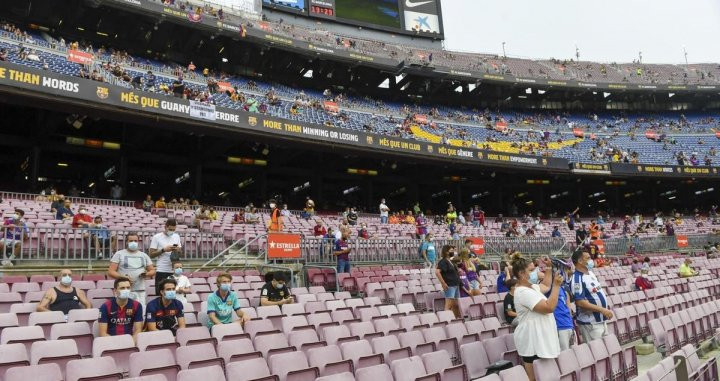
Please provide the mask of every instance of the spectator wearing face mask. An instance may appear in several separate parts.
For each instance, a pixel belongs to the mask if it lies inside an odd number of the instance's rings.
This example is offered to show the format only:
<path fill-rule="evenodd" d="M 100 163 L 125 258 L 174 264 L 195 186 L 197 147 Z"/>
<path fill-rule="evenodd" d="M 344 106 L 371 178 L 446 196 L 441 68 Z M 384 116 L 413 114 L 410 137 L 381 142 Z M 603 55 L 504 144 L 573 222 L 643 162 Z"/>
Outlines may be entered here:
<path fill-rule="evenodd" d="M 570 307 L 570 299 L 565 289 L 560 284 L 558 295 L 558 303 L 553 313 L 557 329 L 559 343 L 561 351 L 568 349 L 573 344 L 574 332 L 574 326 L 573 319 Z M 551 261 L 548 257 L 543 257 L 542 261 L 545 268 L 543 280 L 538 278 L 541 274 L 536 271 L 535 275 L 531 279 L 531 283 L 538 284 L 539 282 L 540 289 L 546 297 L 550 297 L 555 285 L 552 281 L 553 277 L 552 269 L 553 265 Z"/>
<path fill-rule="evenodd" d="M 337 272 L 340 273 L 344 272 L 351 273 L 351 268 L 350 261 L 349 257 L 351 250 L 348 243 L 349 233 L 346 229 L 341 232 L 341 238 L 335 241 L 334 246 L 333 254 L 337 259 Z"/>
<path fill-rule="evenodd" d="M 102 337 L 109 336 L 125 335 L 126 334 L 132 335 L 134 341 L 137 343 L 137 336 L 143 329 L 143 307 L 140 302 L 131 298 L 132 293 L 131 288 L 131 280 L 124 277 L 118 277 L 114 283 L 114 291 L 115 297 L 109 299 L 99 308 L 100 314 L 98 321 L 98 336 Z"/>
<path fill-rule="evenodd" d="M 425 237 L 428 233 L 427 226 L 427 221 L 423 213 L 418 211 L 416 220 L 415 221 L 416 226 L 416 230 L 418 237 L 421 241 L 425 241 Z"/>
<path fill-rule="evenodd" d="M 171 279 L 174 279 L 176 283 L 176 299 L 184 303 L 187 303 L 186 295 L 192 293 L 191 286 L 192 285 L 187 276 L 183 275 L 183 264 L 180 262 L 173 262 L 174 273 Z"/>
<path fill-rule="evenodd" d="M 424 240 L 419 249 L 422 258 L 425 264 L 425 268 L 430 269 L 435 268 L 436 258 L 436 250 L 434 240 L 434 236 L 430 233 L 426 235 Z"/>
<path fill-rule="evenodd" d="M 163 280 L 172 277 L 174 273 L 172 262 L 173 257 L 179 257 L 181 250 L 181 243 L 180 236 L 176 233 L 177 223 L 175 219 L 168 219 L 165 224 L 165 231 L 154 235 L 151 240 L 150 248 L 148 253 L 151 258 L 156 258 L 157 271 L 155 276 L 156 288 L 156 294 L 160 293 L 159 283 Z"/>
<path fill-rule="evenodd" d="M 78 214 L 74 215 L 72 221 L 72 227 L 76 229 L 79 228 L 87 228 L 92 224 L 93 220 L 92 216 L 89 215 L 86 207 L 81 205 L 79 209 Z"/>
<path fill-rule="evenodd" d="M 594 263 L 587 251 L 578 250 L 571 256 L 576 269 L 572 277 L 571 288 L 575 302 L 577 311 L 576 318 L 583 341 L 585 343 L 604 337 L 607 333 L 607 326 L 606 321 L 613 318 L 613 313 L 609 308 L 609 302 L 607 297 L 602 288 L 600 283 L 592 271 L 594 267 Z"/>
<path fill-rule="evenodd" d="M 147 331 L 166 330 L 170 330 L 175 336 L 178 329 L 185 328 L 185 323 L 183 305 L 181 301 L 177 300 L 177 294 L 175 289 L 177 285 L 176 281 L 172 278 L 167 278 L 160 282 L 161 293 L 159 297 L 148 303 L 145 318 Z"/>
<path fill-rule="evenodd" d="M 93 307 L 88 300 L 83 290 L 72 287 L 72 271 L 69 269 L 64 269 L 60 271 L 59 278 L 60 281 L 59 285 L 48 289 L 40 302 L 35 309 L 39 312 L 56 311 L 60 311 L 67 315 L 71 309 L 89 309 Z"/>
<path fill-rule="evenodd" d="M 73 218 L 74 214 L 71 210 L 71 203 L 69 200 L 65 200 L 62 206 L 61 206 L 57 208 L 56 219 L 59 220 L 70 220 Z"/>
<path fill-rule="evenodd" d="M 278 208 L 275 200 L 270 200 L 269 205 L 271 210 L 271 214 L 269 223 L 267 228 L 269 232 L 281 232 L 283 229 L 283 218 L 280 209 Z"/>
<path fill-rule="evenodd" d="M 442 257 L 438 263 L 435 272 L 436 276 L 440 282 L 444 292 L 445 304 L 445 310 L 452 311 L 456 318 L 461 318 L 458 304 L 458 300 L 460 296 L 459 288 L 460 286 L 460 281 L 457 266 L 452 262 L 456 254 L 456 247 L 449 245 L 445 245 L 442 249 L 441 255 Z"/>
<path fill-rule="evenodd" d="M 358 237 L 361 238 L 366 239 L 370 239 L 371 237 L 369 232 L 365 223 L 361 223 L 360 229 L 358 231 Z"/>
<path fill-rule="evenodd" d="M 260 305 L 264 306 L 281 305 L 294 303 L 294 300 L 287 287 L 287 283 L 289 278 L 286 272 L 281 271 L 277 271 L 272 274 L 272 279 L 261 288 L 260 295 Z"/>
<path fill-rule="evenodd" d="M 558 297 L 564 277 L 558 275 L 553 278 L 553 287 L 549 297 L 544 296 L 538 285 L 538 274 L 532 261 L 523 257 L 518 253 L 514 253 L 511 262 L 513 276 L 517 279 L 517 283 L 514 294 L 515 309 L 517 313 L 517 325 L 513 334 L 514 341 L 530 381 L 534 381 L 535 377 L 532 364 L 534 360 L 542 358 L 556 358 L 561 351 L 553 313 L 558 303 Z"/>
<path fill-rule="evenodd" d="M 147 254 L 139 250 L 139 234 L 131 232 L 127 234 L 125 239 L 127 248 L 116 252 L 110 260 L 110 264 L 108 270 L 108 275 L 114 279 L 125 279 L 130 282 L 129 292 L 132 299 L 143 305 L 146 305 L 146 289 L 145 280 L 153 277 L 156 272 L 151 259 Z"/>
<path fill-rule="evenodd" d="M 2 236 L 0 239 L 0 251 L 2 254 L 2 266 L 11 266 L 13 258 L 20 256 L 22 248 L 23 242 L 30 237 L 29 229 L 23 220 L 24 215 L 24 211 L 20 209 L 15 209 L 13 217 L 5 219 L 2 226 Z M 11 252 L 8 259 L 7 252 L 9 248 Z"/>
<path fill-rule="evenodd" d="M 238 298 L 232 289 L 232 276 L 227 273 L 221 273 L 217 278 L 217 291 L 208 297 L 207 304 L 208 325 L 211 329 L 214 325 L 221 324 L 229 324 L 233 323 L 233 312 L 238 318 L 237 323 L 243 325 L 245 322 L 251 320 L 249 316 L 243 313 L 241 305 Z"/>

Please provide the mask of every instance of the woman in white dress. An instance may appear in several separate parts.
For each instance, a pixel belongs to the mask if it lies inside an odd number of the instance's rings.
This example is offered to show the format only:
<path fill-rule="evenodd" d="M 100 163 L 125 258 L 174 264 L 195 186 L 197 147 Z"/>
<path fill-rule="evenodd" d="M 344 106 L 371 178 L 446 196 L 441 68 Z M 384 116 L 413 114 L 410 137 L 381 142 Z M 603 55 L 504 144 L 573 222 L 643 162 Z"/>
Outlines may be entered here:
<path fill-rule="evenodd" d="M 563 282 L 563 276 L 555 275 L 552 291 L 549 298 L 545 297 L 539 288 L 539 273 L 531 260 L 522 257 L 520 253 L 514 253 L 511 262 L 513 276 L 518 280 L 514 294 L 514 300 L 518 324 L 513 335 L 516 346 L 530 381 L 534 381 L 533 361 L 540 358 L 556 358 L 560 352 L 557 329 L 553 313 L 558 302 L 558 293 Z"/>

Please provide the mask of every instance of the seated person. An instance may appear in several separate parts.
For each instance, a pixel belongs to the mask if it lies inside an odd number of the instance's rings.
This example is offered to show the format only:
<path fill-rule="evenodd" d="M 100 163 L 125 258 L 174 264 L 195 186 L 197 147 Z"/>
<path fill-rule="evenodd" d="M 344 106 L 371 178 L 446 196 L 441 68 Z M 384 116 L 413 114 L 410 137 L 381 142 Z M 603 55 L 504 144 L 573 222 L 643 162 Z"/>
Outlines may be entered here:
<path fill-rule="evenodd" d="M 400 218 L 399 218 L 397 213 L 395 213 L 389 217 L 389 224 L 399 224 L 400 222 Z"/>
<path fill-rule="evenodd" d="M 245 215 L 245 223 L 250 224 L 256 224 L 260 222 L 260 217 L 256 211 L 255 207 L 250 208 L 250 212 L 246 212 Z"/>
<path fill-rule="evenodd" d="M 217 282 L 218 290 L 214 293 L 210 295 L 207 301 L 207 306 L 208 324 L 209 328 L 217 324 L 228 324 L 233 323 L 233 319 L 232 314 L 235 313 L 239 319 L 238 324 L 244 325 L 245 322 L 250 320 L 250 317 L 242 312 L 240 303 L 236 295 L 232 290 L 232 276 L 227 273 L 221 273 L 217 278 Z"/>
<path fill-rule="evenodd" d="M 155 202 L 155 206 L 154 207 L 158 209 L 164 209 L 167 207 L 164 196 L 161 196 L 160 199 Z"/>
<path fill-rule="evenodd" d="M 244 224 L 245 222 L 245 214 L 244 210 L 239 210 L 233 217 L 232 223 L 235 224 Z"/>
<path fill-rule="evenodd" d="M 73 218 L 74 214 L 71 210 L 71 204 L 70 200 L 65 200 L 63 205 L 58 208 L 56 214 L 56 219 L 59 220 L 69 220 Z"/>
<path fill-rule="evenodd" d="M 214 207 L 210 207 L 208 213 L 208 219 L 212 221 L 217 221 L 219 217 L 219 215 L 217 211 L 216 211 Z"/>
<path fill-rule="evenodd" d="M 89 309 L 93 307 L 87 298 L 84 291 L 78 288 L 72 287 L 72 271 L 69 269 L 64 269 L 60 271 L 60 284 L 47 290 L 41 301 L 36 308 L 37 312 L 60 311 L 67 315 L 71 309 Z"/>
<path fill-rule="evenodd" d="M 192 293 L 191 287 L 191 283 L 187 276 L 183 275 L 183 264 L 178 261 L 173 263 L 174 272 L 172 277 L 176 282 L 176 299 L 184 303 L 187 303 L 186 295 Z"/>
<path fill-rule="evenodd" d="M 643 291 L 645 290 L 654 288 L 653 282 L 649 280 L 647 276 L 648 274 L 648 270 L 641 270 L 641 272 L 638 276 L 635 281 L 635 285 L 638 290 L 642 290 Z"/>
<path fill-rule="evenodd" d="M 415 219 L 411 211 L 408 211 L 406 218 L 405 216 L 405 221 L 403 221 L 403 223 L 413 225 L 415 225 L 416 220 Z"/>
<path fill-rule="evenodd" d="M 289 291 L 286 284 L 288 282 L 289 278 L 287 273 L 282 271 L 275 271 L 272 275 L 272 280 L 268 282 L 262 287 L 260 295 L 260 305 L 265 306 L 289 304 L 295 302 Z"/>
<path fill-rule="evenodd" d="M 146 331 L 166 330 L 170 330 L 175 336 L 179 328 L 185 328 L 185 322 L 182 302 L 176 299 L 176 288 L 177 284 L 174 278 L 166 278 L 160 282 L 159 289 L 161 292 L 161 296 L 149 302 L 147 306 L 146 321 Z"/>
<path fill-rule="evenodd" d="M 115 252 L 115 237 L 111 235 L 107 227 L 103 225 L 103 221 L 101 216 L 96 216 L 94 219 L 90 230 L 91 238 L 90 242 L 92 247 L 96 249 L 98 258 L 101 259 L 105 253 Z"/>
<path fill-rule="evenodd" d="M 98 331 L 100 337 L 121 335 L 128 334 L 132 335 L 135 342 L 137 343 L 137 336 L 143 329 L 143 309 L 141 304 L 137 301 L 130 298 L 131 290 L 131 284 L 130 279 L 123 277 L 118 277 L 114 283 L 114 292 L 116 296 L 107 300 L 100 308 L 100 316 L 98 320 Z"/>
<path fill-rule="evenodd" d="M 0 252 L 3 258 L 2 265 L 12 265 L 12 260 L 16 257 L 20 256 L 22 248 L 23 242 L 30 237 L 29 229 L 23 220 L 24 215 L 24 211 L 20 209 L 15 209 L 13 217 L 5 219 L 2 226 L 2 236 L 0 239 Z M 12 250 L 8 260 L 7 251 L 8 247 Z"/>
<path fill-rule="evenodd" d="M 692 277 L 697 275 L 700 273 L 691 268 L 692 261 L 690 258 L 686 258 L 679 268 L 678 273 L 680 277 Z"/>

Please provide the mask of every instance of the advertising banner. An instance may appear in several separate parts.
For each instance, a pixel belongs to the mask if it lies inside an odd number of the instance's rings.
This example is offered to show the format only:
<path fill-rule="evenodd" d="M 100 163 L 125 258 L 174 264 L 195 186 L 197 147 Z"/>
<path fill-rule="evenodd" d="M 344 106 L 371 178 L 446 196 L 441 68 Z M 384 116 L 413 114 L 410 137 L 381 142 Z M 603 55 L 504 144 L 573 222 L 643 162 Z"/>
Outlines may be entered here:
<path fill-rule="evenodd" d="M 471 248 L 471 252 L 479 256 L 485 254 L 485 248 L 484 246 L 485 242 L 483 237 L 470 237 L 466 239 L 472 241 Z"/>
<path fill-rule="evenodd" d="M 68 61 L 84 65 L 92 65 L 93 61 L 93 55 L 90 53 L 77 50 L 69 49 L 67 59 Z"/>
<path fill-rule="evenodd" d="M 676 235 L 677 243 L 677 247 L 680 248 L 685 248 L 689 246 L 688 237 L 685 235 Z"/>
<path fill-rule="evenodd" d="M 267 254 L 269 259 L 274 259 L 301 258 L 301 253 L 300 244 L 301 240 L 301 236 L 297 234 L 269 233 L 267 237 L 267 243 L 268 247 Z"/>
<path fill-rule="evenodd" d="M 217 83 L 219 91 L 224 92 L 234 93 L 235 91 L 233 87 L 229 82 L 219 81 Z"/>
<path fill-rule="evenodd" d="M 619 163 L 611 163 L 610 166 L 612 174 L 617 175 L 630 175 L 653 176 L 689 177 L 716 177 L 720 175 L 717 167 L 695 166 L 682 166 L 660 165 L 637 164 Z"/>
<path fill-rule="evenodd" d="M 399 0 L 403 10 L 403 23 L 405 31 L 417 33 L 420 32 L 442 35 L 443 33 L 440 14 L 440 0 Z"/>

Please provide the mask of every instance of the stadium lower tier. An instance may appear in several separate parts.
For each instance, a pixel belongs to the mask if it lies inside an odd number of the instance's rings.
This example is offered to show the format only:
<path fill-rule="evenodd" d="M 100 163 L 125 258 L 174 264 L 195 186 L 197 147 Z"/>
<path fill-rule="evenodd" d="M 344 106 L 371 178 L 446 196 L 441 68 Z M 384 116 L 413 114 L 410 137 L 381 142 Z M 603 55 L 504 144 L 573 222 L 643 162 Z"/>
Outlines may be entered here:
<path fill-rule="evenodd" d="M 368 283 L 358 289 L 329 290 L 322 286 L 291 287 L 295 303 L 278 306 L 259 306 L 260 289 L 265 283 L 256 270 L 232 270 L 232 290 L 240 300 L 240 309 L 252 319 L 244 324 L 219 324 L 207 329 L 207 298 L 216 290 L 219 271 L 190 273 L 191 292 L 182 302 L 186 327 L 178 329 L 175 335 L 169 330 L 139 332 L 136 342 L 130 334 L 100 337 L 98 333 L 98 307 L 114 296 L 113 280 L 106 280 L 104 274 L 79 274 L 71 285 L 85 291 L 94 308 L 70 310 L 66 317 L 61 311 L 35 312 L 44 291 L 58 285 L 53 275 L 5 275 L 0 286 L 0 377 L 9 381 L 26 381 L 29 376 L 44 380 L 71 381 L 86 379 L 191 380 L 201 376 L 215 380 L 326 380 L 399 381 L 425 379 L 456 381 L 480 380 L 528 380 L 515 344 L 512 326 L 506 323 L 503 304 L 506 295 L 488 287 L 482 295 L 459 299 L 461 319 L 443 309 L 444 296 L 436 277 L 425 269 L 377 267 L 396 277 L 393 282 Z M 677 268 L 684 259 L 667 256 L 655 260 L 647 275 L 656 282 L 653 288 L 636 292 L 630 266 L 596 269 L 597 278 L 615 316 L 607 322 L 607 336 L 583 343 L 579 334 L 571 348 L 560 352 L 557 358 L 534 360 L 533 367 L 538 381 L 611 379 L 659 381 L 690 376 L 690 380 L 718 380 L 716 358 L 705 351 L 720 327 L 719 280 L 720 260 L 695 256 L 693 265 L 702 270 L 693 278 L 678 278 Z M 634 350 L 641 338 L 651 341 L 662 356 L 649 363 Z M 156 298 L 154 281 L 146 280 L 146 304 Z M 495 270 L 482 270 L 479 275 L 496 278 Z M 358 269 L 372 272 L 372 266 Z"/>

